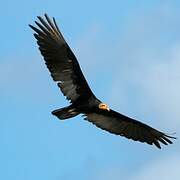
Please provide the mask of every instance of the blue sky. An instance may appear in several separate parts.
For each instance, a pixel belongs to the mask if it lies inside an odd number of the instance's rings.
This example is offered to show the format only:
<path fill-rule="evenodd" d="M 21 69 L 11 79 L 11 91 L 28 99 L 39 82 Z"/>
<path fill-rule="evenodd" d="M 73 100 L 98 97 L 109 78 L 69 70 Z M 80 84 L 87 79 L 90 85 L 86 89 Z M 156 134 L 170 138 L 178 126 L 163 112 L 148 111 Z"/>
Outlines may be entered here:
<path fill-rule="evenodd" d="M 84 1 L 80 0 L 74 1 L 24 1 L 20 0 L 14 1 L 7 0 L 1 3 L 0 12 L 1 19 L 0 70 L 0 109 L 1 113 L 0 128 L 0 170 L 1 168 L 0 179 L 12 180 L 34 180 L 38 179 L 49 180 L 73 179 L 84 180 L 114 180 L 123 179 L 130 180 L 169 179 L 178 180 L 180 176 L 179 168 L 180 164 L 180 143 L 177 139 L 174 144 L 159 150 L 154 147 L 131 141 L 121 137 L 110 134 L 97 128 L 93 125 L 83 120 L 80 116 L 66 121 L 60 121 L 51 115 L 51 111 L 68 104 L 56 85 L 51 78 L 38 51 L 36 43 L 28 24 L 32 24 L 37 15 L 42 15 L 46 12 L 50 16 L 54 16 L 70 46 L 78 58 L 84 74 L 95 94 L 112 108 L 125 114 L 138 119 L 168 133 L 176 132 L 177 138 L 180 133 L 180 125 L 179 121 L 180 83 L 180 1 L 174 1 L 148 0 L 143 2 L 138 0 L 117 1 Z"/>

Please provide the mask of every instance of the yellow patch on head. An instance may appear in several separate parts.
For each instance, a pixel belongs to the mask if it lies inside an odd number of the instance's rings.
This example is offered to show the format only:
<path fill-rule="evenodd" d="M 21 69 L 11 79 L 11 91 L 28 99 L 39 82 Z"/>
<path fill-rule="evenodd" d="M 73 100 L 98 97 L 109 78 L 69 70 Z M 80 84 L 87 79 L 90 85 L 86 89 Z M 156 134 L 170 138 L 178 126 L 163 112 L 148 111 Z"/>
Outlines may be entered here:
<path fill-rule="evenodd" d="M 103 103 L 100 103 L 99 105 L 99 109 L 110 111 L 110 109 L 107 104 Z"/>

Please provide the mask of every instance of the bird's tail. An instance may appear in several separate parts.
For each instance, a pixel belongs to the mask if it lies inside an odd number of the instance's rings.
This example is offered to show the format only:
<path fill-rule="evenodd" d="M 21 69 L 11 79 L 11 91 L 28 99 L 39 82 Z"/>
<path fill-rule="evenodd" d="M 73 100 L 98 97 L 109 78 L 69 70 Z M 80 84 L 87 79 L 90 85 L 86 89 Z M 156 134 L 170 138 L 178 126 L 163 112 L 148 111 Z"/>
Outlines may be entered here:
<path fill-rule="evenodd" d="M 67 107 L 62 108 L 52 111 L 52 114 L 56 116 L 57 117 L 62 120 L 66 119 L 71 118 L 79 114 L 80 113 L 75 110 L 77 109 L 71 106 L 67 106 Z"/>

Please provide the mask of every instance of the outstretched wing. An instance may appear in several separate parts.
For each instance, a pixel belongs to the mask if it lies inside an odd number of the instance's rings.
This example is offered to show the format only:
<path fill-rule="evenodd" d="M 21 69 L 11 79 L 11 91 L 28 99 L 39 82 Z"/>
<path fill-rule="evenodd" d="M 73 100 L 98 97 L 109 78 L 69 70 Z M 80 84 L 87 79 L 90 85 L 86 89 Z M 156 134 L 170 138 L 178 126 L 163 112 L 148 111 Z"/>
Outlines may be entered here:
<path fill-rule="evenodd" d="M 29 25 L 35 32 L 34 36 L 37 40 L 38 46 L 39 44 L 39 49 L 44 58 L 46 64 L 49 70 L 54 81 L 56 81 L 62 92 L 67 98 L 69 100 L 72 102 L 76 101 L 78 97 L 82 96 L 83 99 L 87 99 L 92 96 L 94 96 L 85 79 L 75 56 L 66 42 L 63 37 L 58 27 L 54 18 L 53 17 L 53 22 L 45 13 L 45 20 L 41 17 L 37 17 L 40 21 L 40 23 L 35 21 L 36 25 L 40 28 L 37 28 L 31 25 Z"/>
<path fill-rule="evenodd" d="M 172 142 L 169 138 L 176 138 L 167 135 L 147 125 L 136 120 L 129 118 L 112 110 L 108 111 L 110 112 L 101 110 L 93 113 L 85 114 L 85 119 L 91 122 L 100 128 L 114 134 L 123 136 L 129 139 L 131 139 L 135 141 L 145 142 L 151 145 L 153 144 L 157 146 L 157 147 L 161 149 L 160 142 L 166 145 L 168 144 L 172 144 Z"/>

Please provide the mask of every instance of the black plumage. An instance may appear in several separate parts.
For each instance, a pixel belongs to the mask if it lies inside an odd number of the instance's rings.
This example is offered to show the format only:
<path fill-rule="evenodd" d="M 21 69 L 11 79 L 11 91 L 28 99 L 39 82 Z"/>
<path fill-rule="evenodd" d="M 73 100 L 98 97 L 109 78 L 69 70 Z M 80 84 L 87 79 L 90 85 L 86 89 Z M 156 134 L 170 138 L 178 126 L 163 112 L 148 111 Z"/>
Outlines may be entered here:
<path fill-rule="evenodd" d="M 114 134 L 123 136 L 127 138 L 131 139 L 135 141 L 145 142 L 151 145 L 155 145 L 159 148 L 161 148 L 160 143 L 167 145 L 172 143 L 171 139 L 176 137 L 170 136 L 134 119 L 130 118 L 112 110 L 104 103 L 103 103 L 98 99 L 96 97 L 91 90 L 81 70 L 78 62 L 75 56 L 66 42 L 58 27 L 54 18 L 51 20 L 45 13 L 45 19 L 38 17 L 40 22 L 34 21 L 39 28 L 29 25 L 35 32 L 34 36 L 37 40 L 37 44 L 39 45 L 39 49 L 41 53 L 44 58 L 46 65 L 49 70 L 54 81 L 56 81 L 58 86 L 64 95 L 69 100 L 71 104 L 67 107 L 61 108 L 56 110 L 51 113 L 56 116 L 60 119 L 65 119 L 73 117 L 79 114 L 83 114 L 85 120 L 87 120 L 91 122 L 100 128 Z"/>

